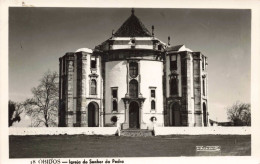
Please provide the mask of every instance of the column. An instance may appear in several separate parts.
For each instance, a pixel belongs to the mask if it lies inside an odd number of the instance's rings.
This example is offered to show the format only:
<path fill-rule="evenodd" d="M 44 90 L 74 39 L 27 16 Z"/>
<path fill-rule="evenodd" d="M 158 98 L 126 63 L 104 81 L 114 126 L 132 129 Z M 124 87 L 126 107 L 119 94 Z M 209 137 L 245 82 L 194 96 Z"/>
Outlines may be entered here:
<path fill-rule="evenodd" d="M 67 109 L 67 114 L 68 112 L 67 119 L 67 126 L 69 127 L 73 127 L 74 117 L 74 113 L 73 115 L 75 108 L 74 110 L 73 95 L 73 77 L 74 73 L 73 70 L 74 72 L 73 64 L 74 66 L 73 60 L 70 60 L 65 58 L 66 61 L 67 59 L 67 63 L 66 64 L 68 76 L 67 77 L 67 97 L 68 95 L 67 100 L 68 101 L 67 104 L 68 104 Z"/>
<path fill-rule="evenodd" d="M 194 122 L 194 126 L 202 126 L 201 111 L 201 99 L 202 101 L 201 95 L 202 91 L 201 86 L 201 62 L 202 64 L 201 58 L 201 54 L 199 53 L 194 53 L 193 56 L 193 72 L 194 90 Z"/>
<path fill-rule="evenodd" d="M 191 86 L 190 71 L 191 73 L 190 66 L 190 56 L 189 52 L 185 52 L 182 56 L 181 65 L 181 69 L 182 93 L 182 97 L 181 120 L 181 125 L 184 126 L 188 126 L 189 122 L 188 117 L 188 110 L 190 110 L 191 102 Z"/>
<path fill-rule="evenodd" d="M 192 101 L 191 97 L 193 97 L 192 93 L 193 87 L 192 83 L 194 82 L 192 82 L 193 76 L 193 71 L 190 69 L 194 69 L 190 66 L 192 66 L 191 63 L 192 62 L 191 55 L 188 51 L 187 54 L 187 58 L 186 56 L 187 61 L 186 65 L 187 73 L 186 71 L 187 75 L 186 73 L 187 79 L 187 95 L 186 93 L 187 102 L 186 100 L 187 106 L 186 113 L 183 115 L 186 117 L 186 121 L 184 125 L 187 126 L 192 126 L 194 125 L 192 121 L 193 114 L 191 108 L 192 110 Z"/>
<path fill-rule="evenodd" d="M 87 122 L 86 115 L 86 103 L 87 105 L 86 98 L 86 91 L 87 83 L 86 85 L 87 75 L 87 54 L 83 53 L 82 52 L 82 57 L 80 63 L 81 61 L 81 77 L 80 82 L 81 80 L 81 85 L 80 90 L 81 90 L 80 94 L 81 92 L 80 98 L 81 96 L 81 105 L 80 109 L 81 113 L 81 119 L 80 119 L 81 121 L 80 126 L 82 127 L 86 127 L 87 125 L 86 120 Z"/>
<path fill-rule="evenodd" d="M 126 80 L 127 84 L 126 82 L 127 86 L 126 84 L 127 88 L 127 94 L 126 92 L 125 97 L 129 97 L 129 80 L 130 82 L 129 77 L 129 62 L 127 62 L 126 66 L 127 68 L 126 69 L 127 71 L 126 76 Z"/>

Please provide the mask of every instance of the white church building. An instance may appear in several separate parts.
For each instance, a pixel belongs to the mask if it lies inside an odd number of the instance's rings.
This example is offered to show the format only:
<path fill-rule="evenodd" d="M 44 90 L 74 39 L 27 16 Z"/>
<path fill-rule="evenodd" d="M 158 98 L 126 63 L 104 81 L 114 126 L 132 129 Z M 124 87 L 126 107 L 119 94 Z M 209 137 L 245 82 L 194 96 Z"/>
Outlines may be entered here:
<path fill-rule="evenodd" d="M 154 36 L 154 28 L 149 32 L 132 10 L 132 14 L 114 34 L 108 39 L 93 49 L 85 48 L 78 49 L 76 52 L 69 52 L 59 59 L 60 80 L 59 85 L 59 127 L 104 127 L 119 126 L 123 129 L 147 129 L 150 125 L 163 126 L 208 126 L 208 92 L 207 57 L 200 52 L 195 52 L 182 45 L 171 46 L 163 42 Z"/>

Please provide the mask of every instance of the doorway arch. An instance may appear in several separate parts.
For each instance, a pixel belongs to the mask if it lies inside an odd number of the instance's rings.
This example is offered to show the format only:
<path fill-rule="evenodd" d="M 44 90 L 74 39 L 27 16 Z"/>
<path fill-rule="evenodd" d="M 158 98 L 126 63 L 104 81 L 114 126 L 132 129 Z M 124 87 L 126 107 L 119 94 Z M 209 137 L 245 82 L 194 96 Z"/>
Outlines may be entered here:
<path fill-rule="evenodd" d="M 203 103 L 203 122 L 204 126 L 207 126 L 207 112 L 206 105 L 207 104 Z"/>
<path fill-rule="evenodd" d="M 140 128 L 140 123 L 139 119 L 140 121 L 139 112 L 139 104 L 136 102 L 134 101 L 130 103 L 129 108 L 129 128 Z"/>
<path fill-rule="evenodd" d="M 181 126 L 181 118 L 180 105 L 177 103 L 173 103 L 175 104 L 172 104 L 170 111 L 170 126 Z"/>
<path fill-rule="evenodd" d="M 94 102 L 90 102 L 88 105 L 88 127 L 98 127 L 99 125 L 98 108 L 99 110 L 98 105 L 98 104 Z"/>

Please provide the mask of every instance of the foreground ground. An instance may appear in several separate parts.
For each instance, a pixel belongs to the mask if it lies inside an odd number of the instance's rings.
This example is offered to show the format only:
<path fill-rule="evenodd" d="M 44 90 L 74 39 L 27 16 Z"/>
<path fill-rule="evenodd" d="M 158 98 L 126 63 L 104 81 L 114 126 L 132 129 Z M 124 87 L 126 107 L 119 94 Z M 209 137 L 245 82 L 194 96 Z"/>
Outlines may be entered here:
<path fill-rule="evenodd" d="M 107 136 L 93 136 L 75 135 L 73 136 L 63 135 L 57 136 L 9 136 L 9 150 L 10 158 L 31 158 L 76 157 L 158 157 L 181 156 L 221 155 L 224 156 L 247 156 L 251 155 L 251 136 L 249 135 L 244 136 L 234 135 L 224 136 L 226 135 L 212 135 L 190 136 L 167 136 L 145 137 L 129 137 Z M 221 146 L 221 151 L 203 152 L 196 151 L 196 146 Z"/>

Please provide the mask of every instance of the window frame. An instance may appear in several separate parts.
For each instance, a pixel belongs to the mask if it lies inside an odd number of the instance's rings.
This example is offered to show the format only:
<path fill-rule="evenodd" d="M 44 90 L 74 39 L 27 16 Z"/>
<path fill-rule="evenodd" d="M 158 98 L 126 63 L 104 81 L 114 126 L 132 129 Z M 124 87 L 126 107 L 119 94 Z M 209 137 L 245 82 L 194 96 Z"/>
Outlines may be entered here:
<path fill-rule="evenodd" d="M 129 96 L 133 98 L 137 98 L 139 93 L 139 87 L 138 89 L 139 86 L 138 81 L 134 79 L 132 79 L 129 83 Z"/>
<path fill-rule="evenodd" d="M 90 84 L 90 95 L 97 95 L 97 81 L 95 79 L 91 79 Z"/>
<path fill-rule="evenodd" d="M 206 96 L 206 85 L 205 78 L 202 78 L 202 92 L 203 96 Z"/>
<path fill-rule="evenodd" d="M 155 100 L 151 100 L 151 110 L 155 110 L 156 108 L 156 104 Z"/>
<path fill-rule="evenodd" d="M 174 77 L 170 79 L 170 94 L 171 96 L 178 95 L 178 89 L 179 91 L 178 84 L 178 80 L 177 76 L 174 76 Z"/>
<path fill-rule="evenodd" d="M 112 111 L 114 111 L 114 112 L 118 111 L 118 104 L 117 100 L 114 99 L 112 102 Z"/>
<path fill-rule="evenodd" d="M 158 87 L 152 86 L 149 87 L 150 91 L 150 112 L 155 113 L 156 113 L 156 88 Z"/>
<path fill-rule="evenodd" d="M 204 72 L 205 68 L 205 58 L 206 57 L 202 56 L 202 69 Z"/>
<path fill-rule="evenodd" d="M 90 68 L 93 69 L 97 69 L 97 58 L 96 57 L 92 57 L 91 55 L 90 60 Z M 96 63 L 93 64 L 94 61 Z M 93 66 L 94 65 L 94 68 Z"/>
<path fill-rule="evenodd" d="M 111 111 L 113 112 L 117 112 L 118 110 L 118 87 L 111 87 Z M 116 93 L 116 95 L 113 94 Z"/>
<path fill-rule="evenodd" d="M 170 69 L 171 71 L 176 70 L 178 69 L 177 62 L 177 54 L 174 54 L 170 56 Z M 173 60 L 173 57 L 175 57 L 175 60 Z"/>
<path fill-rule="evenodd" d="M 156 97 L 156 93 L 155 89 L 151 89 L 151 96 L 150 94 L 151 98 L 155 98 Z M 154 93 L 153 94 L 153 92 L 154 92 Z"/>
<path fill-rule="evenodd" d="M 131 78 L 136 78 L 137 77 L 139 73 L 138 68 L 139 70 L 139 66 L 137 62 L 133 62 L 133 61 L 129 63 L 129 74 Z"/>

